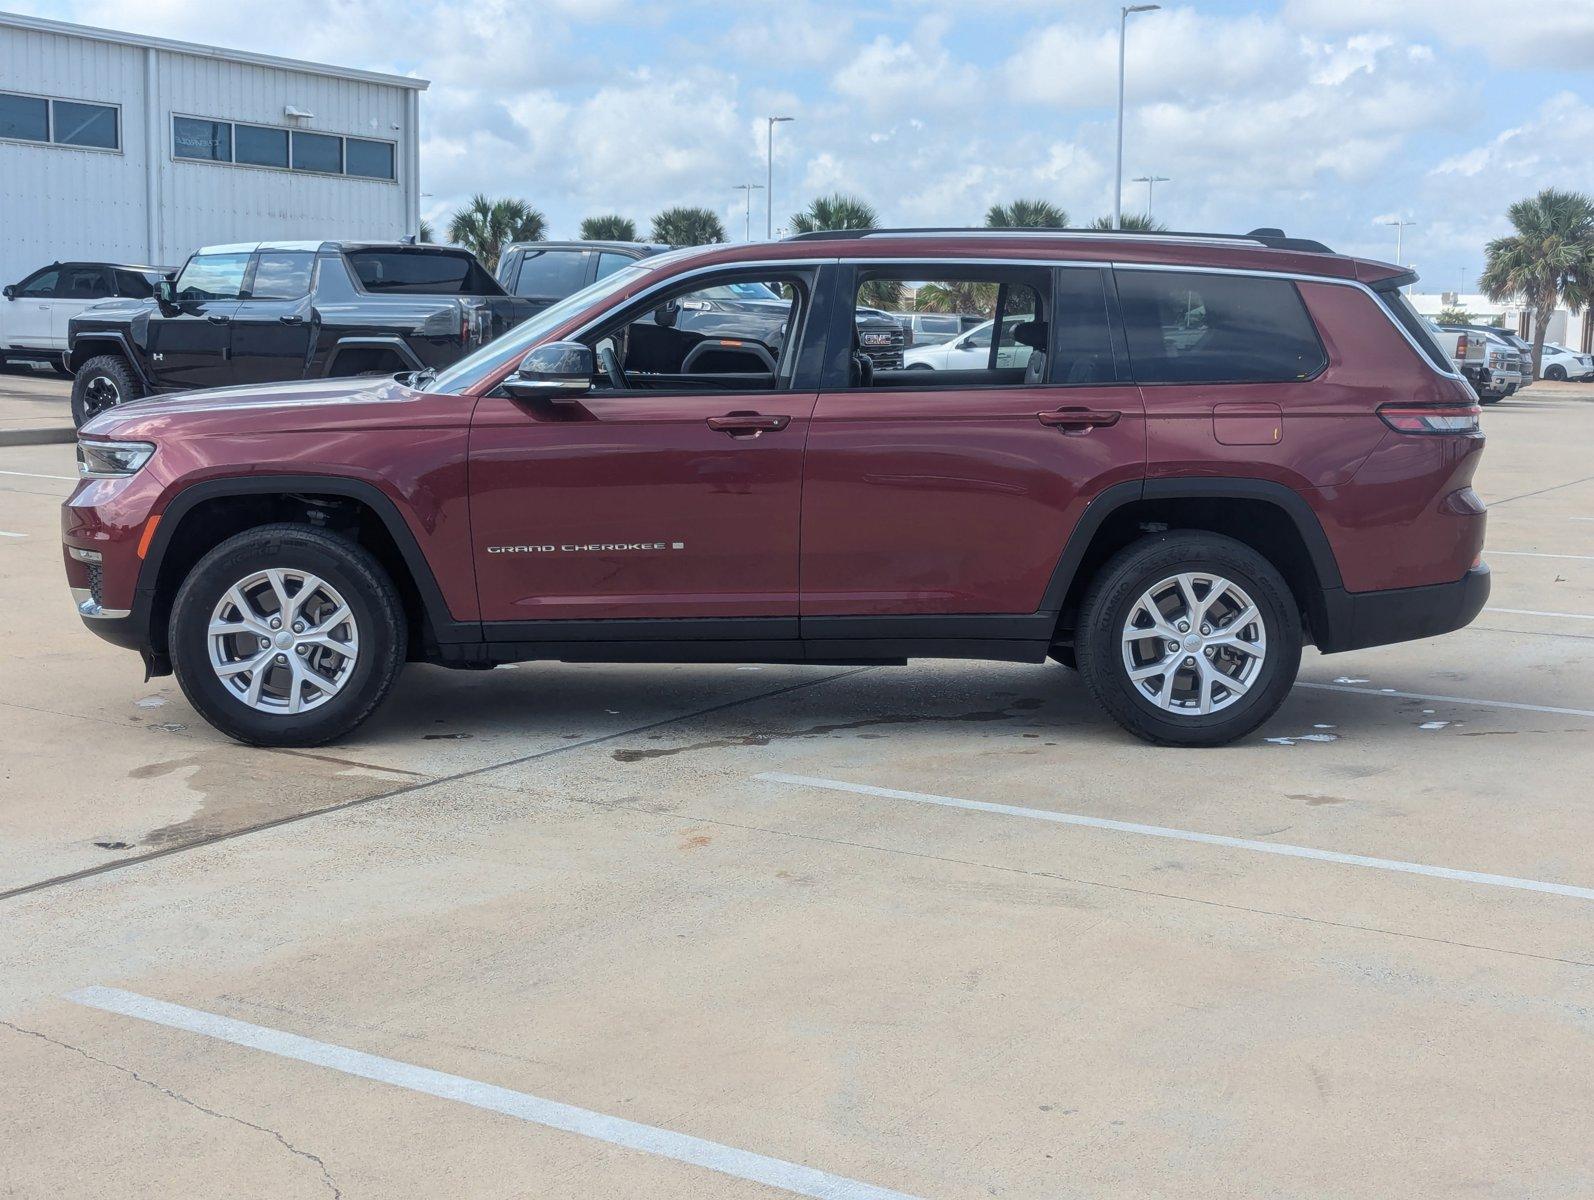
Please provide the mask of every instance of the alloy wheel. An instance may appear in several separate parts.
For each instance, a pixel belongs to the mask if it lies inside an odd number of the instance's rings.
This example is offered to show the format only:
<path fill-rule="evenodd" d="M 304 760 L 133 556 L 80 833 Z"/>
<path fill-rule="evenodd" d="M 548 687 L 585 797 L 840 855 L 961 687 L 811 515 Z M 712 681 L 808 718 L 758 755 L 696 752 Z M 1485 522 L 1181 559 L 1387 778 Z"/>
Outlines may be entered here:
<path fill-rule="evenodd" d="M 121 395 L 115 380 L 106 375 L 95 375 L 84 386 L 84 401 L 88 416 L 92 417 L 121 403 Z"/>
<path fill-rule="evenodd" d="M 1208 572 L 1187 572 L 1167 577 L 1146 590 L 1132 606 L 1122 629 L 1122 658 L 1132 686 L 1141 697 L 1165 711 L 1179 715 L 1202 716 L 1222 711 L 1240 700 L 1255 683 L 1267 658 L 1267 631 L 1259 609 L 1245 591 L 1229 579 Z"/>
<path fill-rule="evenodd" d="M 314 574 L 292 569 L 276 568 L 254 572 L 227 589 L 212 611 L 207 633 L 210 665 L 225 689 L 241 702 L 261 712 L 290 715 L 311 711 L 337 696 L 351 677 L 359 655 L 359 631 L 351 609 L 336 589 Z"/>

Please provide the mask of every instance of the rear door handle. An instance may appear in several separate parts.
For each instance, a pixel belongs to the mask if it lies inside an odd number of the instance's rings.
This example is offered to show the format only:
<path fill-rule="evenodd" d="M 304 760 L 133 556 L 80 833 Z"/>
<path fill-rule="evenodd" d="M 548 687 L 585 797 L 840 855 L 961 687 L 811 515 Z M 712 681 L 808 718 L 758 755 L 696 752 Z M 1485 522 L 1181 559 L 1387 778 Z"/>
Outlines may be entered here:
<path fill-rule="evenodd" d="M 279 322 L 288 325 L 295 325 L 302 324 L 304 320 L 303 316 L 293 315 L 283 315 L 278 318 Z"/>
<path fill-rule="evenodd" d="M 1081 408 L 1063 408 L 1055 411 L 1045 411 L 1037 413 L 1037 419 L 1044 425 L 1061 429 L 1065 431 L 1087 431 L 1092 428 L 1113 426 L 1120 418 L 1121 412 L 1111 410 L 1096 410 Z"/>
<path fill-rule="evenodd" d="M 223 315 L 208 315 L 207 320 L 212 323 L 221 324 L 225 324 L 230 323 L 232 317 Z"/>
<path fill-rule="evenodd" d="M 786 415 L 763 415 L 755 413 L 733 413 L 728 415 L 707 418 L 706 422 L 710 429 L 734 435 L 757 435 L 763 432 L 775 432 L 783 430 L 789 425 L 791 418 Z"/>

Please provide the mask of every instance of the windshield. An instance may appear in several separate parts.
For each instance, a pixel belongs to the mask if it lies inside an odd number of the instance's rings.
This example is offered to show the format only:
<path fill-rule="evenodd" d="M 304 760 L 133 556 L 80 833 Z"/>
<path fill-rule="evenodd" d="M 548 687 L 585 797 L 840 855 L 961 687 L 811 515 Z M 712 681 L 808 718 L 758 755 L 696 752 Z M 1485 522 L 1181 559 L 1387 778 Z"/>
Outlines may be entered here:
<path fill-rule="evenodd" d="M 427 388 L 430 392 L 459 394 L 492 374 L 584 308 L 622 290 L 653 268 L 639 264 L 615 272 L 539 312 L 501 337 L 487 344 L 442 372 Z"/>

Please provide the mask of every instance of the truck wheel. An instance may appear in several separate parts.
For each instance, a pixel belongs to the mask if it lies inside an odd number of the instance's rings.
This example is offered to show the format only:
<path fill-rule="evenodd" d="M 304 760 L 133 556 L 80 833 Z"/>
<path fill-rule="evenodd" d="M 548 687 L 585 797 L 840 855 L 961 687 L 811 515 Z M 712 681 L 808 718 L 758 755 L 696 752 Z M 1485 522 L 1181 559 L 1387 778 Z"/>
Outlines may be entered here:
<path fill-rule="evenodd" d="M 1153 744 L 1195 747 L 1222 745 L 1251 732 L 1277 710 L 1296 679 L 1302 643 L 1299 613 L 1287 583 L 1269 561 L 1244 544 L 1221 535 L 1191 531 L 1151 536 L 1122 549 L 1099 569 L 1085 596 L 1076 640 L 1080 671 L 1097 700 L 1124 729 Z"/>
<path fill-rule="evenodd" d="M 362 723 L 386 697 L 404 663 L 407 641 L 404 608 L 390 578 L 369 551 L 350 541 L 300 524 L 274 524 L 245 531 L 217 545 L 191 570 L 178 591 L 168 627 L 173 670 L 187 699 L 213 726 L 238 741 L 261 746 L 312 746 L 338 738 Z"/>
<path fill-rule="evenodd" d="M 121 355 L 109 354 L 94 357 L 86 361 L 75 375 L 71 395 L 71 405 L 74 424 L 80 428 L 95 416 L 117 405 L 141 397 L 145 392 L 125 359 Z"/>

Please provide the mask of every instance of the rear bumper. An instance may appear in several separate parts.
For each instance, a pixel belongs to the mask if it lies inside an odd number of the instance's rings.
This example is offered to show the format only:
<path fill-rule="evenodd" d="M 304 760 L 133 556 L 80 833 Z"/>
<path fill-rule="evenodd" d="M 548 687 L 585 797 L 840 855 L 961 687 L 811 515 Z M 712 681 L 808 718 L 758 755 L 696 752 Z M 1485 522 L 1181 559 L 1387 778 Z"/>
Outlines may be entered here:
<path fill-rule="evenodd" d="M 1353 593 L 1334 588 L 1326 594 L 1324 628 L 1314 631 L 1317 648 L 1326 654 L 1434 636 L 1467 626 L 1482 610 L 1490 594 L 1491 578 L 1489 566 L 1481 562 L 1456 582 L 1411 588 Z"/>

